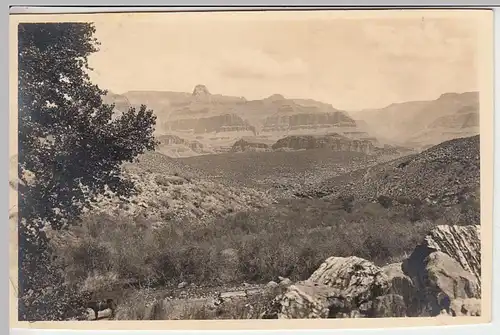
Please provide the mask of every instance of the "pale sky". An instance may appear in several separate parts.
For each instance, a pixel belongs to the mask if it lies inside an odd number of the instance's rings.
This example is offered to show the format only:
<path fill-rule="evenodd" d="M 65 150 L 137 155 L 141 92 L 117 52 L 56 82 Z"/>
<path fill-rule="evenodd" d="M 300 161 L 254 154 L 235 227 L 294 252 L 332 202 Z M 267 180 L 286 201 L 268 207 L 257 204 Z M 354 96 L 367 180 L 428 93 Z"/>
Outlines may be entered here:
<path fill-rule="evenodd" d="M 101 42 L 101 50 L 89 59 L 94 71 L 90 77 L 101 87 L 119 94 L 131 90 L 153 90 L 191 92 L 196 84 L 205 84 L 212 94 L 243 96 L 248 99 L 259 99 L 278 93 L 290 98 L 310 98 L 333 104 L 335 108 L 351 110 L 383 107 L 392 103 L 405 101 L 435 99 L 444 92 L 461 92 L 478 90 L 477 71 L 477 30 L 474 18 L 439 18 L 435 16 L 408 16 L 393 20 L 387 17 L 371 18 L 322 17 L 301 13 L 302 17 L 281 15 L 270 17 L 257 13 L 213 15 L 208 13 L 147 15 L 95 20 L 96 36 Z"/>

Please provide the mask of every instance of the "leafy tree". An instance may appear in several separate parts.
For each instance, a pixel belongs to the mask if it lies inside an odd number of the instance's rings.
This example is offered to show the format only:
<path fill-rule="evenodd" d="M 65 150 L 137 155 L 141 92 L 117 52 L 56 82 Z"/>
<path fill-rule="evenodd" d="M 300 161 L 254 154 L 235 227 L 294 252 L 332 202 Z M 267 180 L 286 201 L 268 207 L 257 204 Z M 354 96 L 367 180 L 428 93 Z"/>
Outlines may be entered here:
<path fill-rule="evenodd" d="M 88 57 L 98 50 L 99 43 L 94 36 L 95 28 L 92 23 L 28 23 L 18 25 L 18 51 L 19 175 L 19 272 L 20 319 L 60 319 L 68 316 L 64 312 L 56 313 L 50 305 L 58 305 L 49 300 L 42 306 L 40 301 L 52 297 L 61 300 L 56 294 L 46 292 L 63 292 L 61 275 L 51 262 L 49 244 L 43 231 L 46 226 L 56 229 L 63 229 L 75 221 L 85 208 L 90 208 L 93 200 L 107 188 L 119 195 L 126 196 L 134 192 L 134 184 L 122 176 L 120 167 L 123 162 L 132 161 L 140 154 L 148 150 L 154 150 L 157 144 L 153 135 L 157 117 L 143 105 L 138 110 L 131 108 L 120 116 L 114 115 L 114 106 L 103 104 L 102 97 L 106 92 L 90 82 Z"/>

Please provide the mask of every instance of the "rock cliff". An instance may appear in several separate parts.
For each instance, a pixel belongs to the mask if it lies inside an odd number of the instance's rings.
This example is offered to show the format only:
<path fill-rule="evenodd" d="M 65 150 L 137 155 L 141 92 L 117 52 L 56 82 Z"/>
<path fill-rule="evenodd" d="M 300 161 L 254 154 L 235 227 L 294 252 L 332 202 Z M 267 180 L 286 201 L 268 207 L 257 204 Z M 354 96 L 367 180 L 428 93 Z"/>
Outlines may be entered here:
<path fill-rule="evenodd" d="M 138 106 L 143 103 L 155 111 L 157 116 L 156 135 L 173 134 L 182 137 L 190 136 L 203 137 L 198 140 L 205 145 L 213 147 L 215 151 L 227 151 L 240 137 L 248 137 L 263 134 L 275 141 L 289 135 L 325 134 L 333 130 L 355 139 L 368 139 L 375 143 L 376 139 L 364 129 L 360 129 L 355 121 L 345 112 L 334 108 L 329 104 L 309 99 L 292 99 L 286 98 L 279 94 L 274 94 L 266 98 L 257 100 L 247 100 L 243 97 L 227 96 L 212 93 L 205 85 L 196 85 L 191 93 L 175 92 L 136 91 L 128 92 L 122 95 L 113 95 L 112 101 L 127 101 L 130 106 Z M 117 104 L 117 109 L 123 112 L 126 108 L 125 104 Z"/>
<path fill-rule="evenodd" d="M 265 143 L 264 141 L 253 140 L 247 139 L 240 139 L 234 143 L 231 149 L 231 152 L 237 152 L 258 151 L 272 151 L 271 146 L 269 143 Z"/>
<path fill-rule="evenodd" d="M 361 152 L 366 154 L 370 154 L 374 151 L 374 147 L 371 141 L 354 140 L 338 134 L 329 134 L 331 135 L 317 136 L 310 135 L 296 136 L 288 136 L 277 141 L 272 147 L 275 150 L 282 148 L 287 148 L 297 150 L 326 148 L 338 151 L 346 151 Z"/>
<path fill-rule="evenodd" d="M 299 130 L 328 128 L 343 127 L 356 127 L 355 121 L 342 111 L 326 112 L 322 112 L 315 107 L 305 107 L 297 108 L 297 107 L 292 104 L 280 106 L 276 114 L 265 119 L 264 123 L 263 132 L 280 131 L 292 131 Z"/>

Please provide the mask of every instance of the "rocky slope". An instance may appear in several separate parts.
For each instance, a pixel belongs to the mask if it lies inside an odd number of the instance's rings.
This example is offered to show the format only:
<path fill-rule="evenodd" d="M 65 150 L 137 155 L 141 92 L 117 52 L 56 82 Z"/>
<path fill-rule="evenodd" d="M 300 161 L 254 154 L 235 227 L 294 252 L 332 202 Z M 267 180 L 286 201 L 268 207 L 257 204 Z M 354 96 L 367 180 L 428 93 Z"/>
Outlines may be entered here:
<path fill-rule="evenodd" d="M 381 109 L 364 110 L 349 113 L 356 119 L 365 121 L 370 130 L 378 137 L 389 142 L 422 147 L 430 145 L 435 145 L 441 142 L 455 138 L 475 135 L 479 133 L 479 92 L 467 92 L 465 93 L 445 93 L 435 100 L 429 101 L 417 101 L 393 104 Z"/>
<path fill-rule="evenodd" d="M 438 204 L 442 206 L 448 206 L 474 200 L 479 200 L 480 148 L 479 135 L 476 136 L 456 139 L 444 142 L 420 153 L 404 157 L 385 163 L 359 170 L 321 182 L 298 195 L 308 197 L 336 197 L 348 194 L 353 195 L 356 200 L 375 200 L 380 196 L 388 197 L 394 202 L 417 201 L 423 203 Z"/>
<path fill-rule="evenodd" d="M 139 193 L 127 199 L 121 198 L 108 190 L 94 202 L 93 213 L 101 212 L 118 216 L 124 215 L 131 217 L 139 215 L 159 225 L 163 222 L 178 222 L 187 219 L 193 224 L 200 220 L 204 220 L 236 212 L 260 208 L 272 202 L 272 198 L 263 192 L 243 187 L 232 187 L 209 180 L 204 179 L 202 173 L 175 160 L 157 153 L 143 155 L 138 163 L 129 163 L 124 165 L 124 174 L 136 184 Z"/>
<path fill-rule="evenodd" d="M 277 296 L 271 303 L 263 318 L 334 318 L 357 317 L 404 317 L 437 316 L 443 313 L 454 316 L 469 315 L 480 315 L 481 308 L 480 269 L 480 226 L 437 226 L 403 263 L 392 264 L 381 268 L 366 260 L 355 256 L 349 257 L 329 257 L 307 280 L 290 285 L 285 292 Z"/>

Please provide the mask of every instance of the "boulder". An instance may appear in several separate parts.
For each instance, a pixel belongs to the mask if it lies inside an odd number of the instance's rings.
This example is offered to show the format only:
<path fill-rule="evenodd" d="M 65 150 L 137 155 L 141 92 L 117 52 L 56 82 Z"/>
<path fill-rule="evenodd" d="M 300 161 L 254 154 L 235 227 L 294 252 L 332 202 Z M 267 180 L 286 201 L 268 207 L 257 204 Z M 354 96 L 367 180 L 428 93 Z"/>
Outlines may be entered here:
<path fill-rule="evenodd" d="M 290 286 L 280 299 L 278 309 L 278 318 L 288 319 L 307 318 L 327 318 L 329 314 L 329 297 L 335 294 L 330 286 L 322 285 L 309 281 L 303 281 Z"/>
<path fill-rule="evenodd" d="M 366 301 L 369 301 L 377 296 L 385 294 L 389 290 L 390 286 L 388 278 L 383 272 L 381 268 L 366 260 L 358 257 L 353 256 L 351 257 L 331 257 L 324 261 L 316 271 L 310 276 L 309 280 L 319 284 L 326 285 L 341 291 L 344 296 L 353 302 L 357 302 L 358 305 Z"/>
<path fill-rule="evenodd" d="M 388 293 L 393 294 L 400 295 L 404 300 L 407 305 L 411 303 L 416 295 L 416 289 L 413 283 L 412 279 L 403 272 L 402 263 L 394 263 L 382 267 L 382 271 L 389 281 L 390 285 Z"/>
<path fill-rule="evenodd" d="M 480 257 L 479 231 L 476 226 L 437 226 L 425 238 L 422 244 L 416 247 L 408 259 L 403 262 L 402 267 L 404 274 L 411 278 L 417 292 L 416 298 L 409 303 L 409 316 L 438 316 L 444 308 L 449 314 L 450 304 L 456 299 L 480 298 L 481 294 L 480 279 L 480 265 L 477 261 Z M 463 248 L 463 250 L 457 250 L 453 248 Z M 464 240 L 462 234 L 467 237 Z"/>
<path fill-rule="evenodd" d="M 280 286 L 279 285 L 279 284 L 274 281 L 271 281 L 267 283 L 266 286 L 267 289 L 275 289 Z"/>
<path fill-rule="evenodd" d="M 390 283 L 379 267 L 364 259 L 352 256 L 354 257 L 330 257 L 312 274 L 308 280 L 296 283 L 288 287 L 285 293 L 279 296 L 273 301 L 271 309 L 264 315 L 279 318 L 293 319 L 298 318 L 325 318 L 358 317 L 367 316 L 370 312 L 369 303 L 375 298 L 388 292 Z"/>
<path fill-rule="evenodd" d="M 436 289 L 444 293 L 449 297 L 453 299 L 462 298 L 476 298 L 480 297 L 480 287 L 474 275 L 461 267 L 461 265 L 448 255 L 442 252 L 434 252 L 427 257 L 425 267 L 424 278 L 421 280 L 427 280 L 423 284 L 427 287 Z"/>
<path fill-rule="evenodd" d="M 283 287 L 286 287 L 291 285 L 292 283 L 292 281 L 288 278 L 284 278 L 280 281 L 279 285 Z"/>
<path fill-rule="evenodd" d="M 466 299 L 456 299 L 452 301 L 450 311 L 451 309 L 451 315 L 456 316 L 481 316 L 481 300 L 474 298 L 470 298 Z"/>
<path fill-rule="evenodd" d="M 386 317 L 407 317 L 407 306 L 405 300 L 401 295 L 395 294 L 388 294 L 381 296 L 377 297 L 373 300 L 371 308 L 367 313 L 369 317 L 379 318 Z"/>

